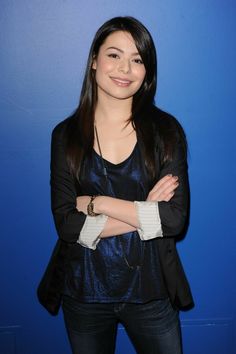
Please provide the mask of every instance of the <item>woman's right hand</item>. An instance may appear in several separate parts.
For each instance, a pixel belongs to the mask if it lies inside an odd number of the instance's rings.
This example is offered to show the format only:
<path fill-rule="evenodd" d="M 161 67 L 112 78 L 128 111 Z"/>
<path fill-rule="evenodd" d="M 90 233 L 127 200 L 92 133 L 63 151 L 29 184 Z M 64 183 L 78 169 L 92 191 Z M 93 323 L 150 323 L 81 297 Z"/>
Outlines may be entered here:
<path fill-rule="evenodd" d="M 179 185 L 177 176 L 173 176 L 169 174 L 160 179 L 154 186 L 149 193 L 147 199 L 147 201 L 154 201 L 159 202 L 163 201 L 167 202 L 170 201 L 173 196 L 174 196 L 175 190 L 178 186 Z"/>

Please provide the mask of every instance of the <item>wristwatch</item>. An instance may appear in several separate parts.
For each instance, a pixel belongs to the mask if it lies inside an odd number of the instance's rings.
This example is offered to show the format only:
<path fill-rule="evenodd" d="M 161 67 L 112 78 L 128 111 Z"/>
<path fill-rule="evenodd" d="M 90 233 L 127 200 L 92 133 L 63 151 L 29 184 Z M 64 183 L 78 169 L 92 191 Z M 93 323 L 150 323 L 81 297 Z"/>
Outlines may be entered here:
<path fill-rule="evenodd" d="M 93 204 L 94 199 L 98 196 L 91 196 L 91 198 L 89 204 L 87 206 L 87 212 L 89 216 L 96 216 L 100 214 L 95 213 L 94 210 L 94 202 Z"/>

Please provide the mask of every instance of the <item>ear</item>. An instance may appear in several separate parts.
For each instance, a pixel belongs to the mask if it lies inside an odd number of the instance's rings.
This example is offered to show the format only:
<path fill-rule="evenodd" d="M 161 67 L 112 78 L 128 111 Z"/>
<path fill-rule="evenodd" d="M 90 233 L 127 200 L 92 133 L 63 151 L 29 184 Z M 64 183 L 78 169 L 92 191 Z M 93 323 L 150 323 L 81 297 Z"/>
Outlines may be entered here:
<path fill-rule="evenodd" d="M 97 62 L 95 56 L 93 59 L 92 65 L 92 69 L 96 70 L 97 66 Z"/>

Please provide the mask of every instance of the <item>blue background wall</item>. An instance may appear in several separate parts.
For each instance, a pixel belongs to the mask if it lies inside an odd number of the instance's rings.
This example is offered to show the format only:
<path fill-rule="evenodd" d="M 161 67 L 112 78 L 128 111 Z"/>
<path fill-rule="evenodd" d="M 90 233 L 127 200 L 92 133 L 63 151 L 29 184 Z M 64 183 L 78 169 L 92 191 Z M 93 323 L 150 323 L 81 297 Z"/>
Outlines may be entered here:
<path fill-rule="evenodd" d="M 71 113 L 77 105 L 85 63 L 90 43 L 97 28 L 108 18 L 118 15 L 132 15 L 140 19 L 152 33 L 158 50 L 159 68 L 157 103 L 160 107 L 174 114 L 184 126 L 189 140 L 189 167 L 191 190 L 191 221 L 187 236 L 178 246 L 195 298 L 196 305 L 194 309 L 181 315 L 185 354 L 236 354 L 235 336 L 236 304 L 235 267 L 236 263 L 235 220 L 235 127 L 235 117 L 236 48 L 235 33 L 236 3 L 232 0 L 190 0 L 107 1 L 77 0 L 18 0 L 1 0 L 0 15 L 0 68 L 1 72 L 0 87 L 0 139 L 1 187 L 0 196 L 1 236 L 0 259 L 0 354 L 63 354 L 70 353 L 61 314 L 55 318 L 50 317 L 37 302 L 35 290 L 56 239 L 56 235 L 51 215 L 49 195 L 49 154 L 51 129 L 61 120 Z M 117 354 L 130 354 L 134 353 L 124 331 L 121 327 L 118 336 Z"/>

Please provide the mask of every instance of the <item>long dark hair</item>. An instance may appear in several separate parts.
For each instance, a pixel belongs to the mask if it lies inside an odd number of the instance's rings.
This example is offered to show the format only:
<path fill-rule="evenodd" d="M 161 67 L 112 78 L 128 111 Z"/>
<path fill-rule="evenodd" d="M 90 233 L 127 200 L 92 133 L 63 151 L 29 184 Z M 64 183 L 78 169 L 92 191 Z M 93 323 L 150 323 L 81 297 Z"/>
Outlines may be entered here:
<path fill-rule="evenodd" d="M 82 160 L 85 155 L 92 152 L 94 141 L 94 117 L 97 100 L 97 87 L 95 79 L 95 71 L 92 67 L 93 61 L 97 57 L 100 47 L 109 35 L 117 31 L 124 31 L 130 33 L 133 39 L 144 64 L 146 71 L 144 80 L 139 90 L 135 93 L 132 103 L 132 110 L 130 119 L 143 146 L 144 158 L 147 168 L 154 179 L 155 175 L 154 150 L 154 139 L 153 128 L 148 118 L 153 110 L 154 98 L 156 90 L 157 72 L 157 62 L 155 46 L 152 38 L 146 27 L 133 17 L 115 17 L 103 24 L 96 33 L 90 49 L 83 83 L 81 91 L 79 106 L 71 117 L 66 132 L 67 159 L 72 173 L 78 180 Z M 171 144 L 165 141 L 166 151 Z"/>

